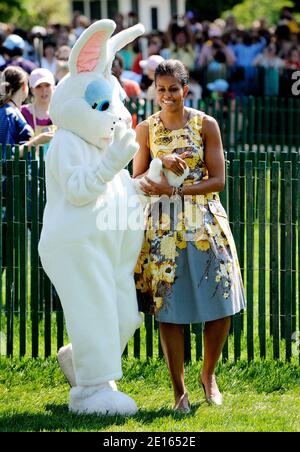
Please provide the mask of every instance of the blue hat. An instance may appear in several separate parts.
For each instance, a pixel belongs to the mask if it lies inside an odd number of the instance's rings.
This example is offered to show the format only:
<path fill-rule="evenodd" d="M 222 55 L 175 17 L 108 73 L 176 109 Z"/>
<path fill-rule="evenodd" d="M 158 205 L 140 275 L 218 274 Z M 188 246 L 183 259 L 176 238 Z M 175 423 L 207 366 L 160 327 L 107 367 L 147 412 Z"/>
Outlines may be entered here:
<path fill-rule="evenodd" d="M 12 50 L 19 49 L 23 50 L 25 47 L 25 43 L 23 39 L 19 36 L 15 34 L 10 34 L 5 40 L 2 45 L 5 48 L 12 51 Z"/>
<path fill-rule="evenodd" d="M 213 82 L 208 84 L 207 83 L 207 88 L 211 91 L 225 92 L 227 91 L 229 87 L 229 84 L 226 80 L 222 79 L 218 79 Z"/>

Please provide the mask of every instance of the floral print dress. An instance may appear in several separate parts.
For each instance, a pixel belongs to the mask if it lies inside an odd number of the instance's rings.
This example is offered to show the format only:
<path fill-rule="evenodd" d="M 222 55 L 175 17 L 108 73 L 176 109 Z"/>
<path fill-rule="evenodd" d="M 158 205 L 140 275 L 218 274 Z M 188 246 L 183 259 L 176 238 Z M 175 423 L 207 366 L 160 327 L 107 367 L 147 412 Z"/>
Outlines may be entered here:
<path fill-rule="evenodd" d="M 181 324 L 198 323 L 230 316 L 245 308 L 245 298 L 236 250 L 226 213 L 220 202 L 218 192 L 204 195 L 186 196 L 182 199 L 178 197 L 152 197 L 145 211 L 145 233 L 143 246 L 135 270 L 135 280 L 140 310 L 154 314 L 157 320 L 163 322 Z M 202 131 L 202 121 L 205 114 L 193 109 L 189 109 L 189 119 L 183 128 L 175 130 L 167 130 L 160 118 L 160 112 L 148 117 L 149 131 L 149 145 L 152 158 L 173 153 L 180 155 L 184 152 L 189 154 L 185 159 L 190 171 L 183 185 L 190 185 L 208 178 L 208 171 L 205 165 Z"/>

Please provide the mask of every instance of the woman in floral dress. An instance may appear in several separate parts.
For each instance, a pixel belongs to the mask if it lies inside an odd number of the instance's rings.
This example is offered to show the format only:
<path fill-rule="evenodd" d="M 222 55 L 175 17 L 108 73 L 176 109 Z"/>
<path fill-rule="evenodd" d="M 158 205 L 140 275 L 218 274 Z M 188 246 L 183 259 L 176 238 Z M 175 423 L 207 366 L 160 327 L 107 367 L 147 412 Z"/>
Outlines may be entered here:
<path fill-rule="evenodd" d="M 190 407 L 184 381 L 184 347 L 183 324 L 205 322 L 204 337 L 204 361 L 199 381 L 202 385 L 209 403 L 222 404 L 222 397 L 216 382 L 214 371 L 230 328 L 231 316 L 245 308 L 244 293 L 236 250 L 226 213 L 220 202 L 218 192 L 224 189 L 225 178 L 224 157 L 219 128 L 215 119 L 197 110 L 185 107 L 184 101 L 188 91 L 188 72 L 179 60 L 166 60 L 159 65 L 155 74 L 157 101 L 161 110 L 138 125 L 136 131 L 140 148 L 134 160 L 133 177 L 145 177 L 145 182 L 141 182 L 143 191 L 152 197 L 146 213 L 146 226 L 144 244 L 135 270 L 136 286 L 141 310 L 153 313 L 159 323 L 161 342 L 173 384 L 176 410 L 189 411 Z M 184 168 L 189 166 L 189 173 L 180 188 L 174 189 L 163 174 L 160 183 L 152 182 L 146 175 L 151 159 L 159 157 L 165 169 L 170 170 L 179 176 L 183 174 Z"/>

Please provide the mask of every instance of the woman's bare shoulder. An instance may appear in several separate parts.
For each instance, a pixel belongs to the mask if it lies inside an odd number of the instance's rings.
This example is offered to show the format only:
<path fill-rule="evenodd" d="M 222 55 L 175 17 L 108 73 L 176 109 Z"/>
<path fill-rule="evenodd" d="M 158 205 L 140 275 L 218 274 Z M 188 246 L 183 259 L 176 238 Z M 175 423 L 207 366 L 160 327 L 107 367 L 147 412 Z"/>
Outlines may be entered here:
<path fill-rule="evenodd" d="M 135 130 L 138 131 L 138 130 L 141 131 L 148 131 L 149 129 L 149 124 L 147 120 L 145 120 L 141 122 L 137 125 Z"/>
<path fill-rule="evenodd" d="M 203 121 L 203 126 L 209 129 L 212 128 L 218 127 L 218 124 L 215 118 L 203 112 L 202 123 Z"/>
<path fill-rule="evenodd" d="M 135 130 L 136 132 L 137 137 L 148 141 L 149 131 L 149 125 L 147 121 L 143 121 L 137 125 Z"/>
<path fill-rule="evenodd" d="M 220 130 L 218 123 L 215 118 L 209 115 L 205 114 L 204 115 L 202 119 L 202 131 L 204 139 L 204 141 L 207 141 L 207 139 L 221 139 Z"/>
<path fill-rule="evenodd" d="M 196 116 L 201 118 L 203 121 L 203 119 L 207 119 L 208 121 L 212 120 L 215 121 L 215 119 L 211 116 L 205 113 L 204 111 L 193 108 L 188 108 L 189 111 L 189 115 L 191 118 Z"/>
<path fill-rule="evenodd" d="M 188 108 L 189 112 L 189 117 L 192 118 L 198 117 L 199 118 L 202 120 L 207 117 L 211 117 L 208 115 L 204 112 L 204 111 L 193 108 Z"/>

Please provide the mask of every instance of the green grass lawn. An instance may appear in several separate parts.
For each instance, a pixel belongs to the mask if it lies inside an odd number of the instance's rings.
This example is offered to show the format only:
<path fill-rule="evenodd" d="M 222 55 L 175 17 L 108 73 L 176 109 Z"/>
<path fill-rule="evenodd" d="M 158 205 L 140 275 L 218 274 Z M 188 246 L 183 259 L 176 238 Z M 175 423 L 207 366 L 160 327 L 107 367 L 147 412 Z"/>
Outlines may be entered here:
<path fill-rule="evenodd" d="M 192 411 L 188 415 L 173 413 L 173 398 L 171 386 L 164 361 L 157 359 L 150 361 L 140 361 L 133 358 L 123 359 L 124 378 L 119 382 L 119 389 L 125 391 L 135 399 L 139 407 L 139 412 L 132 418 L 119 416 L 101 417 L 92 415 L 80 416 L 69 413 L 67 408 L 69 388 L 56 363 L 55 358 L 41 359 L 16 359 L 0 358 L 0 431 L 79 431 L 124 432 L 195 432 L 218 431 L 300 431 L 300 367 L 294 364 L 271 361 L 254 361 L 250 363 L 244 361 L 220 363 L 217 369 L 218 382 L 224 396 L 224 403 L 222 407 L 210 406 L 205 402 L 204 395 L 197 382 L 201 361 L 186 366 L 186 383 L 192 405 Z"/>

